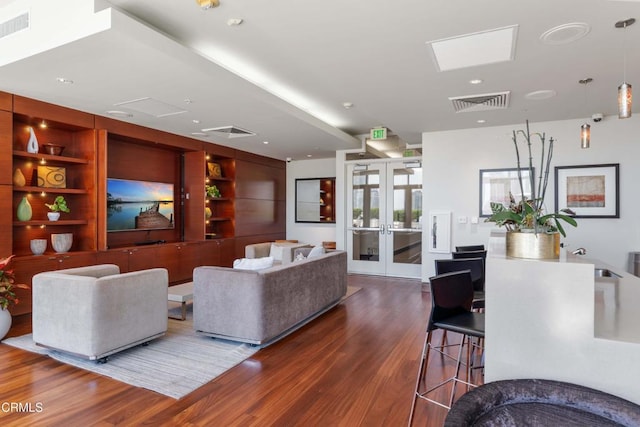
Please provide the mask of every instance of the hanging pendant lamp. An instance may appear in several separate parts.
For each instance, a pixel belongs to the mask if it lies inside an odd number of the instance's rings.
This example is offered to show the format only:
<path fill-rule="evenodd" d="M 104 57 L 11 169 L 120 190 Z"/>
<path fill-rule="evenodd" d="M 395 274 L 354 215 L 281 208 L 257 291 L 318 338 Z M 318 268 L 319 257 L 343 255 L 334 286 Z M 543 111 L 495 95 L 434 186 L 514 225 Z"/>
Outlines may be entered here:
<path fill-rule="evenodd" d="M 590 126 L 588 123 L 584 123 L 580 129 L 580 134 L 581 148 L 586 149 L 590 148 Z M 587 95 L 586 88 L 589 83 L 594 80 L 591 78 L 586 78 L 578 81 L 580 84 L 584 85 L 585 95 L 585 105 L 587 105 Z"/>
<path fill-rule="evenodd" d="M 623 66 L 623 83 L 618 88 L 618 117 L 621 119 L 632 117 L 632 85 L 626 82 L 626 28 L 636 22 L 634 18 L 630 18 L 626 20 L 616 22 L 615 27 L 618 28 L 623 28 L 625 31 L 625 36 L 623 48 L 624 55 Z"/>
<path fill-rule="evenodd" d="M 580 137 L 581 143 L 581 148 L 584 149 L 590 148 L 590 126 L 588 123 L 584 123 L 586 124 L 581 125 Z"/>

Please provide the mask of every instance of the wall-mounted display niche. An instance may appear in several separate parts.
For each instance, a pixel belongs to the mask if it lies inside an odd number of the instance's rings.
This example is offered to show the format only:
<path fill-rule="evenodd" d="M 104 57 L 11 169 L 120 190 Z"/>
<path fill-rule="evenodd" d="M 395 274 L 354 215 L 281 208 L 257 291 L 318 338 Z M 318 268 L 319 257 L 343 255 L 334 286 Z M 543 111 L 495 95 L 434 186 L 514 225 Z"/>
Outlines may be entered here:
<path fill-rule="evenodd" d="M 296 201 L 295 206 L 296 210 L 295 215 L 296 222 L 303 223 L 335 223 L 335 177 L 326 177 L 324 178 L 314 178 L 296 179 Z"/>

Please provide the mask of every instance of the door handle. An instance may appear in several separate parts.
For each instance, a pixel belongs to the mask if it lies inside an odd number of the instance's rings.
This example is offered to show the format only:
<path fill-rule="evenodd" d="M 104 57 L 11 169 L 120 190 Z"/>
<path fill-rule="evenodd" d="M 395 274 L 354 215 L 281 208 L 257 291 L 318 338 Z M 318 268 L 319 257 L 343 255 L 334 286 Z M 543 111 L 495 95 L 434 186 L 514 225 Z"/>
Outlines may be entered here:
<path fill-rule="evenodd" d="M 387 227 L 387 234 L 392 234 L 392 228 L 391 224 L 388 224 Z"/>
<path fill-rule="evenodd" d="M 379 231 L 382 236 L 383 235 L 385 230 L 385 227 L 383 223 L 381 226 L 380 224 Z"/>

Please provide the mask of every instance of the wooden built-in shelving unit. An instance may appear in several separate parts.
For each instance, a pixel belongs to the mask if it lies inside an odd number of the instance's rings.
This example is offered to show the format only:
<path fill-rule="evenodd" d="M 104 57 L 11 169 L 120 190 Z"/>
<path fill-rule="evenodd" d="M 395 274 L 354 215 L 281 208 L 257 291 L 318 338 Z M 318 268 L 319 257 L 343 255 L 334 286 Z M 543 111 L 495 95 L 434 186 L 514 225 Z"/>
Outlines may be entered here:
<path fill-rule="evenodd" d="M 285 200 L 262 201 L 263 194 L 252 195 L 254 181 L 258 179 L 269 180 L 279 194 L 284 194 L 286 169 L 283 162 L 246 153 L 231 148 L 176 135 L 19 96 L 0 92 L 0 196 L 11 201 L 11 210 L 0 216 L 0 238 L 12 244 L 0 248 L 0 258 L 15 254 L 13 265 L 18 282 L 30 283 L 32 276 L 38 272 L 100 263 L 116 263 L 124 272 L 162 266 L 169 270 L 170 282 L 177 283 L 191 280 L 193 268 L 199 265 L 230 265 L 234 258 L 243 256 L 244 245 L 270 239 L 285 238 L 285 230 L 282 209 Z M 108 178 L 166 182 L 174 185 L 174 229 L 107 232 L 106 183 Z M 260 203 L 259 220 L 268 225 L 261 230 L 248 226 L 238 236 L 236 228 L 238 203 L 236 189 L 242 187 L 242 205 Z M 64 168 L 65 188 L 42 187 L 36 180 L 38 166 Z M 34 130 L 40 146 L 49 143 L 65 146 L 61 155 L 27 152 L 30 127 Z M 48 221 L 46 203 L 51 203 L 57 195 L 64 195 L 71 210 L 56 221 Z M 73 245 L 68 253 L 55 253 L 50 244 L 51 233 L 73 233 Z M 18 220 L 16 210 L 23 197 L 27 197 L 32 208 L 32 218 L 26 221 Z M 30 249 L 31 239 L 48 239 L 48 248 L 44 255 L 33 255 Z M 30 294 L 21 291 L 21 303 L 12 310 L 13 315 L 30 311 Z M 238 159 L 244 165 L 249 158 L 251 162 L 251 173 L 241 178 L 236 173 Z M 220 198 L 206 198 L 205 187 L 207 183 L 216 185 L 222 194 Z M 17 167 L 21 170 L 26 182 L 22 187 L 13 184 L 13 174 Z M 206 162 L 220 164 L 221 176 L 210 176 Z M 148 239 L 159 243 L 147 246 L 138 245 Z M 211 208 L 212 216 L 206 219 L 205 207 Z M 255 222 L 255 214 L 249 219 Z"/>

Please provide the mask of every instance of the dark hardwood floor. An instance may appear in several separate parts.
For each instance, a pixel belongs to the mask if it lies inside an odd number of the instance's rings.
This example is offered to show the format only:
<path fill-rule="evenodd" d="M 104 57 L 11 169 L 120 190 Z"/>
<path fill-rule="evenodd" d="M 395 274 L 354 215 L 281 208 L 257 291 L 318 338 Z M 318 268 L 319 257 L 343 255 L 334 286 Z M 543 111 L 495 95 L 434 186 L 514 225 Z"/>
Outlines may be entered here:
<path fill-rule="evenodd" d="M 105 377 L 62 364 L 47 357 L 0 345 L 0 426 L 88 426 L 93 425 L 210 426 L 403 426 L 407 424 L 430 304 L 430 294 L 422 292 L 420 281 L 351 274 L 348 284 L 363 288 L 332 310 L 280 341 L 258 352 L 241 364 L 180 400 L 175 400 L 145 389 L 133 387 Z M 414 425 L 441 426 L 447 410 L 419 401 Z M 15 317 L 9 337 L 31 332 L 30 315 Z M 444 369 L 436 363 L 429 370 L 428 376 L 439 376 Z M 10 403 L 21 405 L 22 411 L 10 411 Z M 452 363 L 444 361 L 448 368 Z"/>

